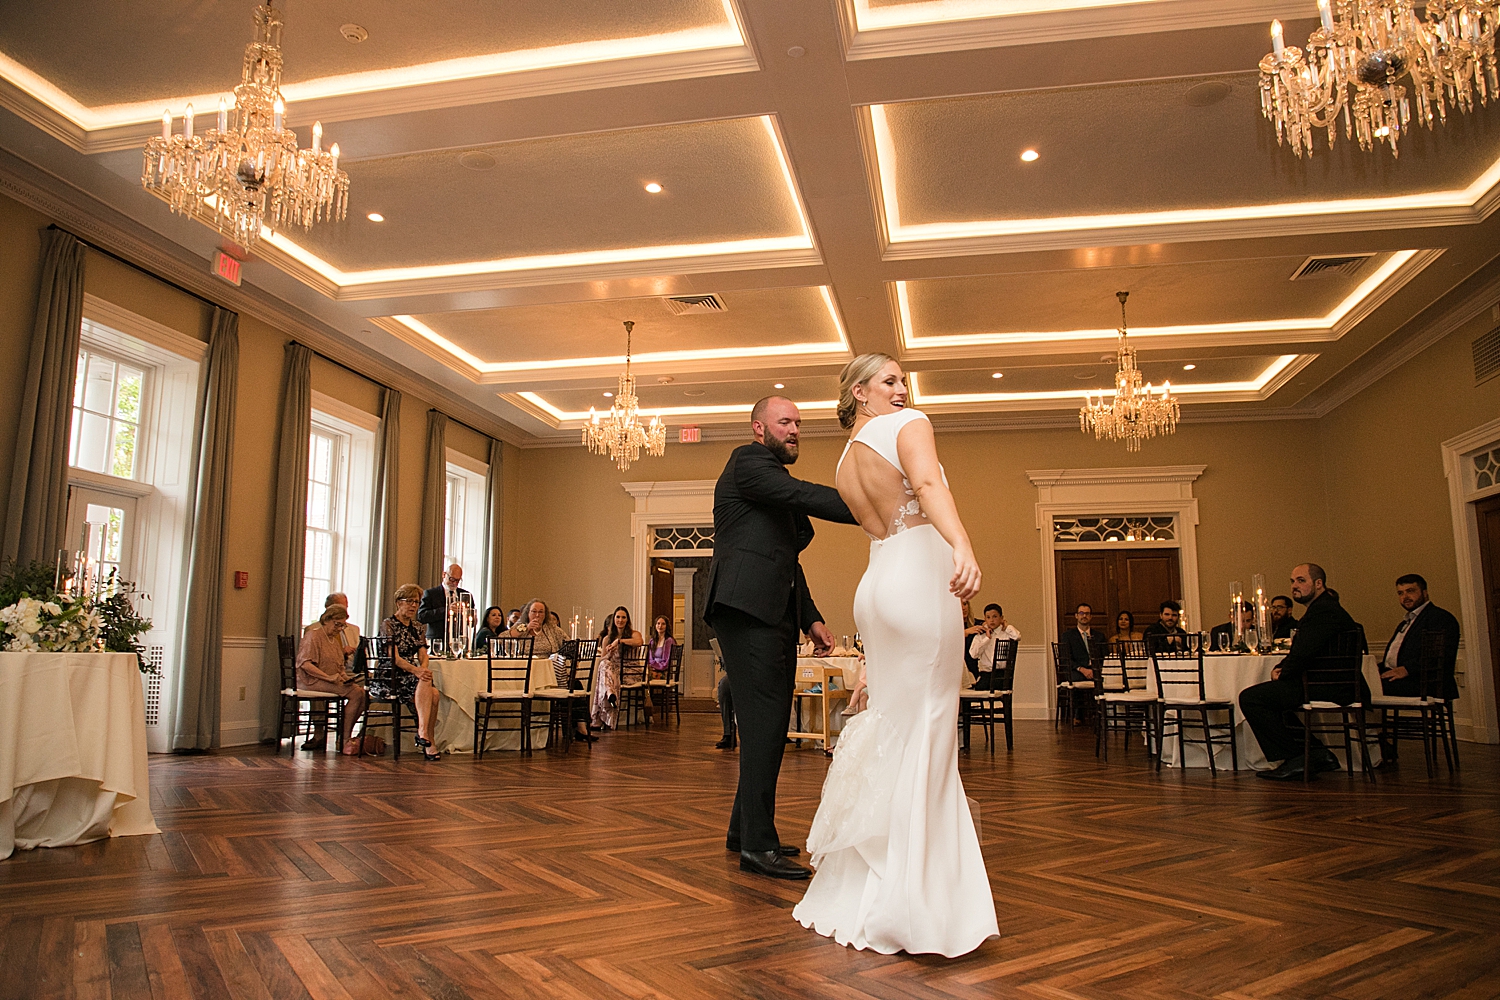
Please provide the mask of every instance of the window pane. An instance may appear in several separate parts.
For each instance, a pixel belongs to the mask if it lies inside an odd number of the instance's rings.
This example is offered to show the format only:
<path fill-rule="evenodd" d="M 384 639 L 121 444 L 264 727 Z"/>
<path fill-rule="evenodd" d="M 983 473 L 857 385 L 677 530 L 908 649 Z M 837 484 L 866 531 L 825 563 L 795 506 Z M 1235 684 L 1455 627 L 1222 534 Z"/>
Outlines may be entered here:
<path fill-rule="evenodd" d="M 76 467 L 78 463 L 80 433 L 81 427 L 81 412 L 76 407 L 72 412 L 71 431 L 69 441 L 70 450 L 69 455 L 69 464 Z"/>
<path fill-rule="evenodd" d="M 75 382 L 73 405 L 77 407 L 82 405 L 87 374 L 88 352 L 81 349 L 79 354 Z"/>
<path fill-rule="evenodd" d="M 328 533 L 319 531 L 312 534 L 306 557 L 310 568 L 309 575 L 321 580 L 331 579 L 332 567 L 332 537 Z"/>
<path fill-rule="evenodd" d="M 137 431 L 134 425 L 116 420 L 114 439 L 112 474 L 118 477 L 133 478 Z"/>
<path fill-rule="evenodd" d="M 308 489 L 307 524 L 311 528 L 327 530 L 332 528 L 330 513 L 331 488 L 321 483 L 310 482 Z"/>
<path fill-rule="evenodd" d="M 334 443 L 331 439 L 317 434 L 313 439 L 310 455 L 310 479 L 316 482 L 327 484 L 332 482 L 333 452 Z"/>
<path fill-rule="evenodd" d="M 86 381 L 83 400 L 83 409 L 96 413 L 108 415 L 113 413 L 114 393 L 114 384 L 116 365 L 108 359 L 93 355 L 88 360 Z"/>
<path fill-rule="evenodd" d="M 122 367 L 116 398 L 116 415 L 137 424 L 140 418 L 140 406 L 143 375 L 140 371 Z"/>
<path fill-rule="evenodd" d="M 110 419 L 90 413 L 81 412 L 81 425 L 77 436 L 76 467 L 100 473 L 107 473 L 109 468 L 108 461 L 110 445 Z"/>

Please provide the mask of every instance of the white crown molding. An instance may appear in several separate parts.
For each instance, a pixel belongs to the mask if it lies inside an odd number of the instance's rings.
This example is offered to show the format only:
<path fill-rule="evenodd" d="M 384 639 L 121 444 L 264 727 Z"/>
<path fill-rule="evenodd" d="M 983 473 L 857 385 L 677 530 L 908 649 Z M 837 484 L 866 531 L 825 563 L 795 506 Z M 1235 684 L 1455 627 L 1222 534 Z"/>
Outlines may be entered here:
<path fill-rule="evenodd" d="M 1026 470 L 1029 482 L 1040 488 L 1073 485 L 1139 484 L 1150 483 L 1192 484 L 1206 469 L 1207 465 L 1183 465 L 1177 466 L 1058 469 Z"/>
<path fill-rule="evenodd" d="M 624 87 L 757 71 L 761 66 L 749 44 L 694 51 L 667 53 L 392 88 L 291 101 L 287 123 L 292 126 L 373 118 L 582 91 Z M 139 148 L 161 128 L 156 120 L 88 129 L 6 79 L 0 79 L 0 105 L 84 155 Z M 226 76 L 226 93 L 233 81 Z M 227 64 L 226 73 L 236 68 Z"/>
<path fill-rule="evenodd" d="M 261 321 L 373 381 L 423 399 L 442 401 L 446 412 L 487 435 L 517 446 L 525 441 L 524 432 L 499 420 L 494 414 L 453 395 L 452 391 L 387 359 L 358 350 L 346 336 L 252 285 L 232 286 L 213 276 L 207 260 L 191 255 L 189 251 L 127 217 L 105 203 L 0 148 L 0 193 L 41 213 L 61 227 L 206 300 Z"/>
<path fill-rule="evenodd" d="M 85 318 L 130 337 L 134 337 L 177 355 L 200 362 L 207 353 L 207 343 L 116 305 L 85 291 L 84 298 L 84 312 Z"/>
<path fill-rule="evenodd" d="M 692 480 L 688 481 L 643 481 L 621 482 L 621 486 L 636 502 L 646 498 L 687 497 L 700 498 L 704 496 L 712 496 L 716 485 L 716 480 Z"/>
<path fill-rule="evenodd" d="M 852 0 L 842 0 L 839 4 L 847 58 L 852 61 L 1065 41 L 1082 38 L 1193 30 L 1269 21 L 1273 18 L 1295 19 L 1308 17 L 1309 4 L 1292 2 L 1267 3 L 1263 0 L 1159 0 L 1080 9 L 1043 11 L 859 30 Z"/>

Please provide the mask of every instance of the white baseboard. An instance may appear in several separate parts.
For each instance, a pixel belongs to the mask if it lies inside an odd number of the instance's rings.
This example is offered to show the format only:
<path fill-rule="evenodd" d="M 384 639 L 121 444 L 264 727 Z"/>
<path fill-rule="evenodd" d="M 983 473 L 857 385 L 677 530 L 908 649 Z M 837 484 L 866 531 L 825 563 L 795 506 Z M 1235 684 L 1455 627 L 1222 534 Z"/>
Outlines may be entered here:
<path fill-rule="evenodd" d="M 234 747 L 258 744 L 260 742 L 258 721 L 221 724 L 220 731 L 220 747 Z"/>

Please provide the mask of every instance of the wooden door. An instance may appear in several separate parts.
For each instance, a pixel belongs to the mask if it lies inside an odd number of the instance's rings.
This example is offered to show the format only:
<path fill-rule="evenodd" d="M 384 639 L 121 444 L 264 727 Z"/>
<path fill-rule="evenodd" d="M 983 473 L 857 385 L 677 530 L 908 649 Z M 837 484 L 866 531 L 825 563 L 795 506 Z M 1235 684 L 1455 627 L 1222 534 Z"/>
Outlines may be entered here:
<path fill-rule="evenodd" d="M 1492 670 L 1497 708 L 1500 712 L 1500 495 L 1476 503 L 1476 511 L 1480 556 L 1484 588 L 1484 612 L 1489 634 Z"/>
<path fill-rule="evenodd" d="M 673 620 L 675 611 L 674 602 L 674 563 L 670 560 L 654 558 L 651 561 L 651 593 L 650 612 L 648 620 L 639 626 L 642 635 L 649 638 L 653 634 L 655 619 L 660 616 L 666 616 L 669 622 Z"/>
<path fill-rule="evenodd" d="M 1113 635 L 1116 615 L 1122 610 L 1132 611 L 1138 631 L 1157 619 L 1161 601 L 1181 599 L 1179 549 L 1154 547 L 1145 548 L 1056 551 L 1056 585 L 1059 634 L 1075 626 L 1074 612 L 1078 603 L 1088 602 L 1094 610 L 1093 627 Z"/>

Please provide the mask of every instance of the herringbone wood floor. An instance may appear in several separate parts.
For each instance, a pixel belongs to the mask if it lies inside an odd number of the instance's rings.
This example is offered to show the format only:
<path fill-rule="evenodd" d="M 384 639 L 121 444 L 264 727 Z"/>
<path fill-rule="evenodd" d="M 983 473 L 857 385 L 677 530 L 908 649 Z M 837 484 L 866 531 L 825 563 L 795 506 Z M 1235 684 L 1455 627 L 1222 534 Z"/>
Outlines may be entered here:
<path fill-rule="evenodd" d="M 800 928 L 789 915 L 803 888 L 744 875 L 721 845 L 736 760 L 712 748 L 717 718 L 685 715 L 683 727 L 608 734 L 590 751 L 450 758 L 439 764 L 248 752 L 152 760 L 152 800 L 163 835 L 20 853 L 0 865 L 0 996 L 7 998 L 282 1000 L 525 998 L 688 998 L 1197 997 L 1479 998 L 1500 996 L 1500 781 L 1497 749 L 1465 744 L 1462 777 L 1428 782 L 1417 752 L 1373 787 L 1337 774 L 1309 787 L 1270 785 L 1251 776 L 1150 771 L 1139 749 L 1096 764 L 1090 737 L 1037 723 L 1018 724 L 1015 754 L 976 752 L 961 763 L 967 792 L 982 803 L 985 854 L 1004 936 L 961 960 L 854 953 Z M 789 753 L 781 784 L 781 830 L 801 842 L 812 817 L 826 764 L 820 752 Z"/>

